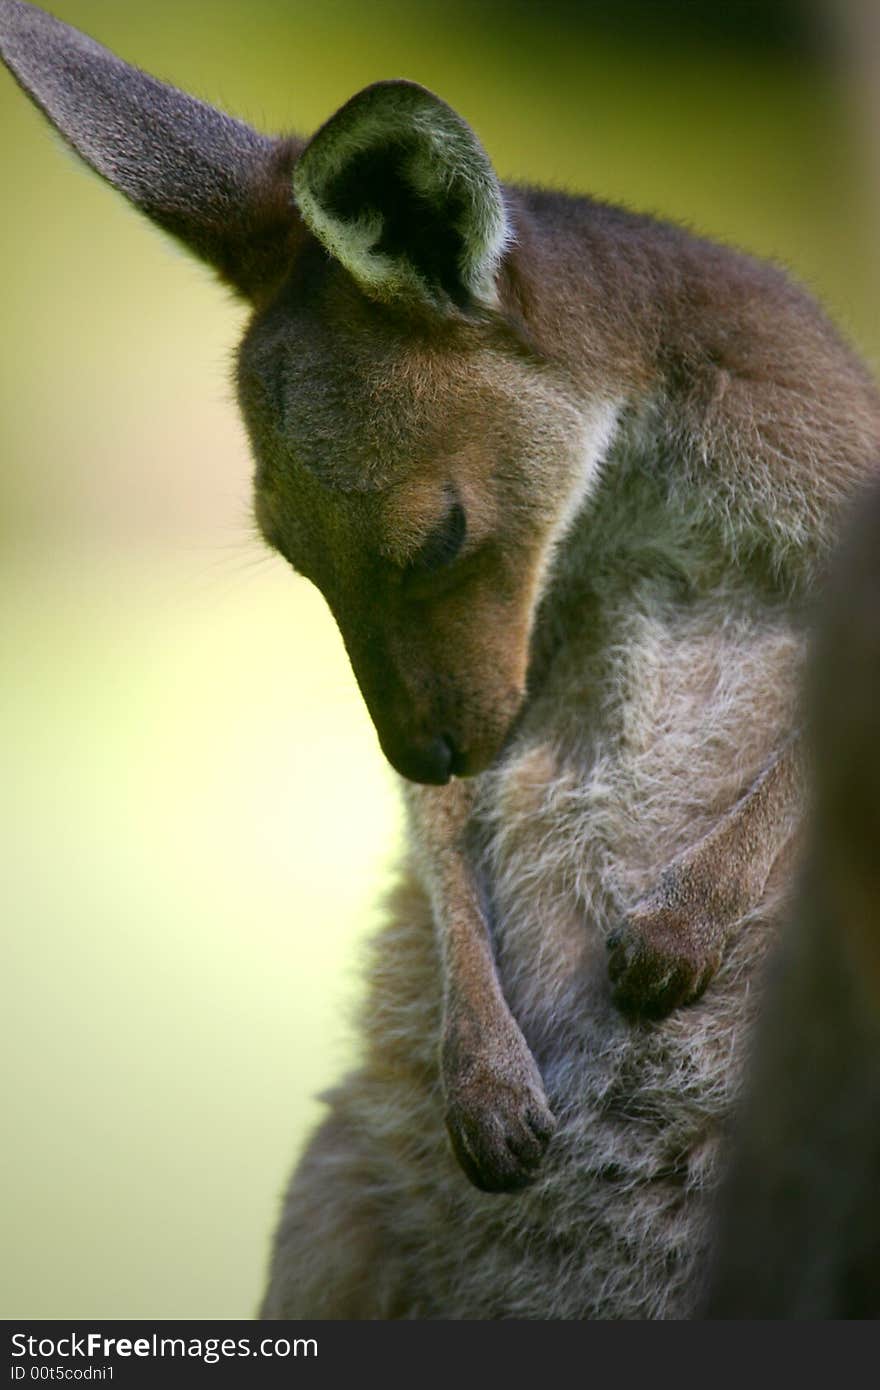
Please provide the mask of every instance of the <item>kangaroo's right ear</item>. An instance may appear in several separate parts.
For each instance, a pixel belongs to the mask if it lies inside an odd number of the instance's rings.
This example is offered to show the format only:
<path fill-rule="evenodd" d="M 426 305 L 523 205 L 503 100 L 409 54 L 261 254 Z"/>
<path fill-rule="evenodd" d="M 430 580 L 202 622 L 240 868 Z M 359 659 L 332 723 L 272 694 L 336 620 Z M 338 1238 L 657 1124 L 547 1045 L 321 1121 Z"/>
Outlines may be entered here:
<path fill-rule="evenodd" d="M 294 191 L 303 218 L 325 247 L 345 267 L 368 295 L 383 301 L 417 300 L 443 312 L 450 306 L 496 305 L 496 274 L 512 236 L 500 183 L 485 150 L 468 124 L 440 98 L 416 83 L 399 80 L 378 82 L 356 94 L 312 137 L 298 160 L 294 174 Z"/>
<path fill-rule="evenodd" d="M 84 160 L 157 224 L 183 242 L 246 298 L 257 299 L 283 274 L 301 225 L 291 198 L 291 171 L 299 146 L 294 140 L 271 140 L 216 109 L 128 65 L 87 36 L 22 0 L 0 0 L 0 54 L 22 87 Z"/>

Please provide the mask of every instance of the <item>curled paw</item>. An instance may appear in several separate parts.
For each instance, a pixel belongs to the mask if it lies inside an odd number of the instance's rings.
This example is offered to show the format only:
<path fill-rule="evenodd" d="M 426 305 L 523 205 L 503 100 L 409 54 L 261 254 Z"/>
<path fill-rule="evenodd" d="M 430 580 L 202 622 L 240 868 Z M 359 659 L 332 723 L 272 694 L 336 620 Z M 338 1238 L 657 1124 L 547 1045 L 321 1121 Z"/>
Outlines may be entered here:
<path fill-rule="evenodd" d="M 549 1108 L 538 1069 L 521 1035 L 517 1034 L 514 1045 L 508 1045 L 499 1057 L 494 1047 L 466 1056 L 456 1046 L 444 1050 L 444 1076 L 447 1104 L 445 1121 L 453 1151 L 467 1178 L 480 1190 L 496 1193 L 513 1192 L 525 1187 L 534 1179 L 557 1123 Z"/>
<path fill-rule="evenodd" d="M 681 906 L 658 898 L 647 898 L 637 905 L 619 928 L 607 938 L 608 964 L 614 1002 L 624 1013 L 652 1018 L 661 1018 L 677 1007 L 694 1002 L 704 991 L 718 969 L 721 957 L 717 936 L 710 924 Z"/>

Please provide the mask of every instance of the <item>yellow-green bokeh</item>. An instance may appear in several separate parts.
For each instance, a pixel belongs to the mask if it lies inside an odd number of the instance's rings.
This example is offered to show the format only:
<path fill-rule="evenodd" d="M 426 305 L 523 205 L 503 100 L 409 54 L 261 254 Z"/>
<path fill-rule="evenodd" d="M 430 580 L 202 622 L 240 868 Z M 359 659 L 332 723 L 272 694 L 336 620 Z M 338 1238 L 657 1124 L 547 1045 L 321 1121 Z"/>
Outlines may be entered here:
<path fill-rule="evenodd" d="M 388 874 L 400 828 L 395 793 L 322 600 L 259 548 L 248 527 L 248 453 L 232 400 L 229 363 L 244 315 L 215 284 L 66 154 L 10 80 L 0 79 L 2 564 L 0 610 L 3 807 L 1 817 L 6 1087 L 4 1317 L 244 1317 L 254 1312 L 281 1185 L 326 1087 L 352 1055 L 345 1015 L 356 990 L 357 948 Z M 842 77 L 814 63 L 693 46 L 678 50 L 560 30 L 535 6 L 328 2 L 55 0 L 51 8 L 137 63 L 268 128 L 313 128 L 358 88 L 380 77 L 407 75 L 437 90 L 474 123 L 502 175 L 582 189 L 682 219 L 704 231 L 782 259 L 813 287 L 869 357 L 880 350 L 866 208 Z"/>

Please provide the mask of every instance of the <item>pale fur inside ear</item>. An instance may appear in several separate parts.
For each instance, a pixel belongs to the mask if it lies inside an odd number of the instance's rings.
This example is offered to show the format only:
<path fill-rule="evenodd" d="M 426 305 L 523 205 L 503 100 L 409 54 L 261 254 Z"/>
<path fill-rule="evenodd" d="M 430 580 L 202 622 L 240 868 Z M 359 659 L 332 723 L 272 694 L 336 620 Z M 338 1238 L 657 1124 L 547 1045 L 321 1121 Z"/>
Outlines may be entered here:
<path fill-rule="evenodd" d="M 342 263 L 369 294 L 385 300 L 416 296 L 438 304 L 496 304 L 496 275 L 511 234 L 499 181 L 483 148 L 466 122 L 437 97 L 415 83 L 381 82 L 355 95 L 311 140 L 297 162 L 294 174 L 295 199 L 303 218 L 331 254 Z"/>

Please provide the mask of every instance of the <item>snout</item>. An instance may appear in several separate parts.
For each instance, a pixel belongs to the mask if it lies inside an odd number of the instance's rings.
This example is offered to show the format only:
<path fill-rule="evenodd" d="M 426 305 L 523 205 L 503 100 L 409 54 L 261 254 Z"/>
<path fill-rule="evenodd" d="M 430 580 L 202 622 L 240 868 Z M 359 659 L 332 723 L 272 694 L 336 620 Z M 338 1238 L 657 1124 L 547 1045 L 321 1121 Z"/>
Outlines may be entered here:
<path fill-rule="evenodd" d="M 394 769 L 409 781 L 434 785 L 444 785 L 453 777 L 470 777 L 478 774 L 488 768 L 502 746 L 511 720 L 505 720 L 504 724 L 496 729 L 491 738 L 485 737 L 466 743 L 448 732 L 414 738 L 401 737 L 396 731 L 382 730 L 377 724 L 382 750 Z"/>
<path fill-rule="evenodd" d="M 369 643 L 342 629 L 353 668 L 384 753 L 391 766 L 408 781 L 443 786 L 453 777 L 472 777 L 486 770 L 500 752 L 523 701 L 525 661 L 517 661 L 509 671 L 500 660 L 465 663 L 453 667 L 428 648 L 420 634 L 408 634 L 410 640 L 380 641 L 374 628 Z"/>
<path fill-rule="evenodd" d="M 408 780 L 431 785 L 445 785 L 456 772 L 457 752 L 451 739 L 446 734 L 413 742 L 386 741 L 381 739 L 384 754 L 395 770 Z"/>

